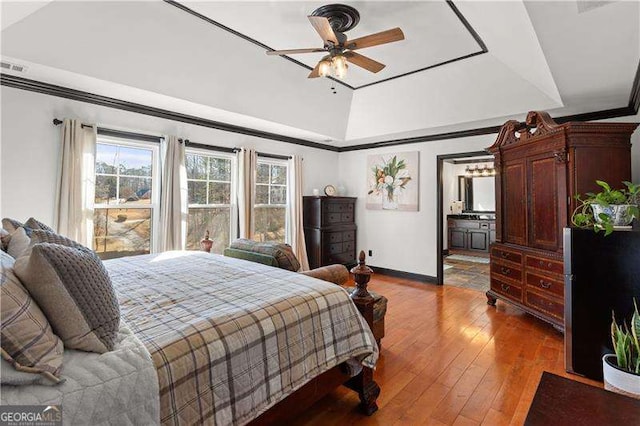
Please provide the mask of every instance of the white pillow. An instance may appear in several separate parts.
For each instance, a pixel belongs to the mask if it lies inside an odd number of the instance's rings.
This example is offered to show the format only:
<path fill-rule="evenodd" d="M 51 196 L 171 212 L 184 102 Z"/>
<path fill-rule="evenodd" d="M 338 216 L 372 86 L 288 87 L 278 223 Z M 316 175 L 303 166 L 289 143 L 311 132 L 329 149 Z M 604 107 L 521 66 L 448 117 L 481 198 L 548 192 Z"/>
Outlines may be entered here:
<path fill-rule="evenodd" d="M 7 249 L 7 253 L 15 259 L 19 257 L 29 248 L 30 240 L 26 233 L 25 228 L 19 227 L 11 233 L 11 234 Z"/>

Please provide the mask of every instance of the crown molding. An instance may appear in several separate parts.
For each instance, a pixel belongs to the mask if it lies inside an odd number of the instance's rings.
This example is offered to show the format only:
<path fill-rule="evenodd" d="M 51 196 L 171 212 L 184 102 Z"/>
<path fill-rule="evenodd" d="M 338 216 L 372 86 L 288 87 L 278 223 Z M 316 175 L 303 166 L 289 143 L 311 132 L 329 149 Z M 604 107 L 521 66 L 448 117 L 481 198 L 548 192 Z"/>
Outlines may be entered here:
<path fill-rule="evenodd" d="M 0 85 L 74 100 L 93 104 L 205 127 L 303 146 L 335 152 L 346 152 L 403 145 L 499 133 L 500 125 L 406 138 L 394 139 L 370 143 L 340 147 L 263 131 L 202 118 L 167 110 L 100 95 L 12 75 L 1 73 Z M 632 87 L 628 106 L 624 107 L 557 117 L 553 119 L 559 124 L 571 121 L 590 121 L 608 119 L 636 115 L 640 108 L 640 64 L 639 64 Z"/>

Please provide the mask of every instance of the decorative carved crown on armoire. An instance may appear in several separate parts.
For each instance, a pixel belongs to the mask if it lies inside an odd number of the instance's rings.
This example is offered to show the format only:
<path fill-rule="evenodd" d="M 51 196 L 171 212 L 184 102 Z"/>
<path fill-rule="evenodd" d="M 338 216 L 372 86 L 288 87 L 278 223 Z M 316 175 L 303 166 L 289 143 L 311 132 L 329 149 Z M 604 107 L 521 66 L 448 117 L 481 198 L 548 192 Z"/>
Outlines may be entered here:
<path fill-rule="evenodd" d="M 602 180 L 621 187 L 621 181 L 631 181 L 631 149 L 630 138 L 638 123 L 570 122 L 558 124 L 545 112 L 528 112 L 525 124 L 512 120 L 502 126 L 495 143 L 487 149 L 495 158 L 496 180 L 496 241 L 490 249 L 490 273 L 491 289 L 487 292 L 488 304 L 495 305 L 497 298 L 513 304 L 527 312 L 553 324 L 558 329 L 564 329 L 563 228 L 569 226 L 571 215 L 576 206 L 575 195 L 598 190 L 595 180 Z"/>

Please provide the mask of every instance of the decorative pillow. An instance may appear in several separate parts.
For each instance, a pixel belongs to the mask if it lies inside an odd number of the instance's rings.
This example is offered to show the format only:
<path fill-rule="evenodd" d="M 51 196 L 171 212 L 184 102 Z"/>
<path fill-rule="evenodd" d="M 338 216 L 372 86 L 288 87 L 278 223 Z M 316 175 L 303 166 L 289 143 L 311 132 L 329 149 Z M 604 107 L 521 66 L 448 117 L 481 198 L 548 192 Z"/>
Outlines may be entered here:
<path fill-rule="evenodd" d="M 63 352 L 63 343 L 53 332 L 51 327 L 44 314 L 22 285 L 12 269 L 6 267 L 2 272 L 0 289 L 1 317 L 0 327 L 1 333 L 1 356 L 7 361 L 18 371 L 26 373 L 38 373 L 53 384 L 61 381 L 59 374 L 62 366 Z"/>
<path fill-rule="evenodd" d="M 300 265 L 291 248 L 288 244 L 271 242 L 258 242 L 247 239 L 237 239 L 230 244 L 230 248 L 252 252 L 260 253 L 274 257 L 277 261 L 280 268 L 296 272 L 300 269 Z"/>
<path fill-rule="evenodd" d="M 55 232 L 54 230 L 45 224 L 39 221 L 32 217 L 31 217 L 25 222 L 24 226 L 34 230 L 38 230 L 37 229 L 46 231 L 51 232 Z"/>
<path fill-rule="evenodd" d="M 2 221 L 2 227 L 10 233 L 11 233 L 20 227 L 24 226 L 23 225 L 22 223 L 14 219 L 8 218 L 3 218 Z"/>
<path fill-rule="evenodd" d="M 44 230 L 37 229 L 33 229 L 32 232 L 31 241 L 29 246 L 22 254 L 22 256 L 29 256 L 33 248 L 36 244 L 43 243 L 51 243 L 80 249 L 92 252 L 90 249 L 80 244 L 75 241 L 68 238 L 55 233 Z"/>
<path fill-rule="evenodd" d="M 30 242 L 30 238 L 27 234 L 27 230 L 23 227 L 19 227 L 11 233 L 8 241 L 7 252 L 10 255 L 15 259 L 21 256 L 29 247 Z"/>
<path fill-rule="evenodd" d="M 64 342 L 65 347 L 92 352 L 103 353 L 113 349 L 120 319 L 119 305 L 109 276 L 100 259 L 94 253 L 83 248 L 69 247 L 57 244 L 40 243 L 33 246 L 30 256 L 17 259 L 14 268 L 16 273 L 49 320 L 54 330 Z"/>

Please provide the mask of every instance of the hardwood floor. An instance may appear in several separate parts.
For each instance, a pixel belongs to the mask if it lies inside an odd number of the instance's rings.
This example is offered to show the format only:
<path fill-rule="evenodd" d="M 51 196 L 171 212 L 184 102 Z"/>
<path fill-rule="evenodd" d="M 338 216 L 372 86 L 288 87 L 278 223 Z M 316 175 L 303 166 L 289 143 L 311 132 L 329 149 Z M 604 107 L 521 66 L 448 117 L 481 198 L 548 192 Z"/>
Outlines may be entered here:
<path fill-rule="evenodd" d="M 332 425 L 336 424 L 383 425 L 519 425 L 524 422 L 542 372 L 546 371 L 602 387 L 602 384 L 564 373 L 563 336 L 547 324 L 499 301 L 496 309 L 487 305 L 485 295 L 477 291 L 449 286 L 436 286 L 374 274 L 370 288 L 386 296 L 389 300 L 386 322 L 386 336 L 382 342 L 382 350 L 375 376 L 382 389 L 378 402 L 380 410 L 369 418 L 357 412 L 358 397 L 352 392 L 341 387 L 321 400 L 292 424 L 299 425 Z"/>

